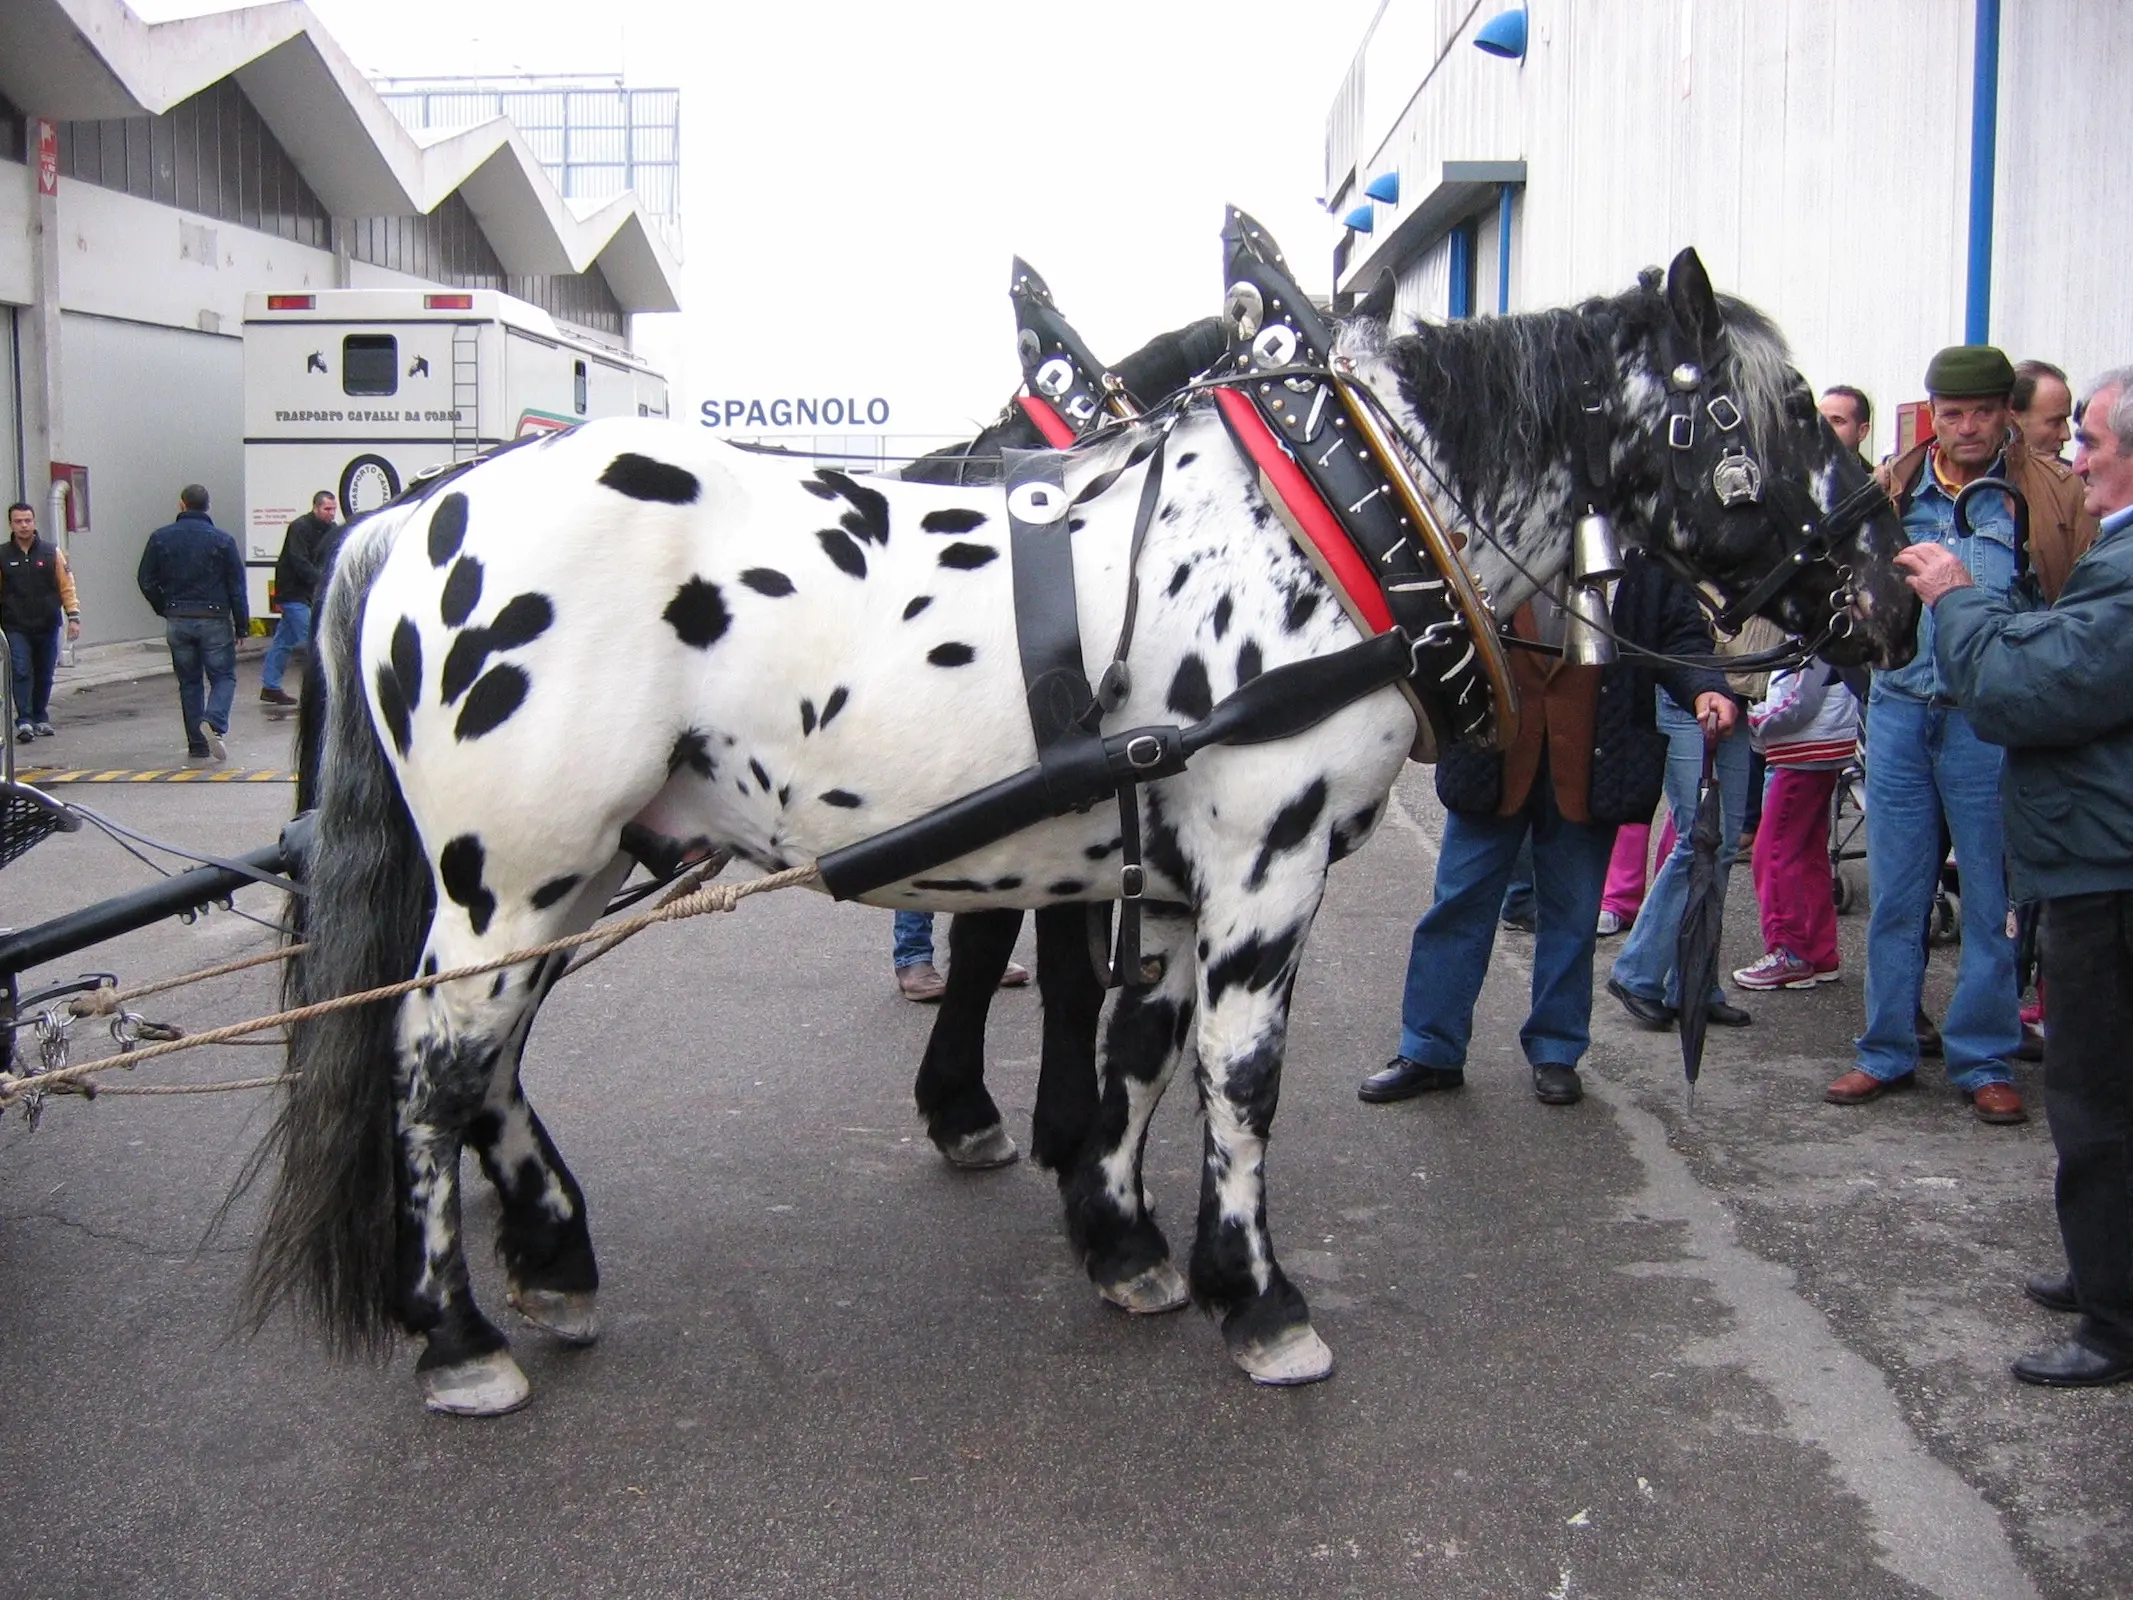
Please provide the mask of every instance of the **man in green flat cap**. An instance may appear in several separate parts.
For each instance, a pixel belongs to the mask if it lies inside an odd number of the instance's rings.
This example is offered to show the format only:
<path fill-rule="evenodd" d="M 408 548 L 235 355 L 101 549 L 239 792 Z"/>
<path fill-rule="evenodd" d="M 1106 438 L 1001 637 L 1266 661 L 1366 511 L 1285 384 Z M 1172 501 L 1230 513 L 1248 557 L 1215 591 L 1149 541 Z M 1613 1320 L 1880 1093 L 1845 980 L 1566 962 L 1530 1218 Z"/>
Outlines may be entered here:
<path fill-rule="evenodd" d="M 1962 875 L 1962 945 L 1955 993 L 1940 1032 L 1949 1077 L 1983 1123 L 2004 1124 L 2027 1120 L 2011 1067 L 2021 1039 L 2012 942 L 2008 936 L 2000 783 L 2002 750 L 1978 738 L 1942 680 L 1934 652 L 1933 617 L 1921 615 L 1918 654 L 1910 666 L 1874 675 L 1867 716 L 1867 849 L 1871 899 L 1866 982 L 1866 1028 L 1856 1042 L 1856 1065 L 1824 1091 L 1829 1102 L 1856 1106 L 1917 1081 L 1926 922 L 1939 873 L 1943 824 L 1952 838 Z M 2029 562 L 2056 587 L 2094 534 L 2094 521 L 2082 509 L 2082 486 L 2061 463 L 2032 455 L 2012 426 L 2013 365 L 1997 347 L 1969 344 L 1941 350 L 1925 372 L 1934 437 L 1877 469 L 1877 480 L 1898 505 L 1910 543 L 1931 542 L 1949 548 L 1981 591 L 2004 595 L 2018 575 L 2014 509 L 2005 494 L 1982 492 L 1967 503 L 1969 534 L 1954 526 L 1954 500 L 1965 486 L 1983 477 L 2002 477 L 2020 490 L 2030 508 Z"/>

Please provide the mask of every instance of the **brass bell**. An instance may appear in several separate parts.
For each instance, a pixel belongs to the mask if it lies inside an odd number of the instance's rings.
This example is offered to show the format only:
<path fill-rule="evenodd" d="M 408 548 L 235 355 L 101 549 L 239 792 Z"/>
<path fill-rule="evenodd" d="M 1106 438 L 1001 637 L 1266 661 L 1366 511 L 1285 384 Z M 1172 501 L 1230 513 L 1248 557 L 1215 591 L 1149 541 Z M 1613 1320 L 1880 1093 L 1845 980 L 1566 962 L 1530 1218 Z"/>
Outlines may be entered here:
<path fill-rule="evenodd" d="M 1577 519 L 1574 526 L 1571 569 L 1573 582 L 1578 585 L 1593 585 L 1617 579 L 1623 575 L 1623 564 L 1610 517 L 1595 511 Z"/>

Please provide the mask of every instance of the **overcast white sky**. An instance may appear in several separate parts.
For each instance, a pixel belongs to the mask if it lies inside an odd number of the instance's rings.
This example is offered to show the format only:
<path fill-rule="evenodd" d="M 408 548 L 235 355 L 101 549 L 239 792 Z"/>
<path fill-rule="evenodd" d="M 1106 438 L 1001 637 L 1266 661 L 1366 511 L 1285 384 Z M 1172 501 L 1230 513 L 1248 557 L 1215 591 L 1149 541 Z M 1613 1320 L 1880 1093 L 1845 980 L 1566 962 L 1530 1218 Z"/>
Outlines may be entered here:
<path fill-rule="evenodd" d="M 686 316 L 645 334 L 676 380 L 676 414 L 707 396 L 827 394 L 890 398 L 893 432 L 966 432 L 995 413 L 1018 379 L 1005 288 L 1015 252 L 1036 266 L 1098 355 L 1114 361 L 1155 333 L 1220 308 L 1220 208 L 1233 199 L 1273 229 L 1309 290 L 1325 291 L 1338 230 L 1320 209 L 1325 113 L 1379 0 L 1076 0 L 1041 6 L 1002 0 L 750 0 L 310 0 L 358 65 L 373 73 L 624 72 L 633 85 L 682 88 Z M 189 0 L 133 0 L 150 19 L 226 8 Z"/>

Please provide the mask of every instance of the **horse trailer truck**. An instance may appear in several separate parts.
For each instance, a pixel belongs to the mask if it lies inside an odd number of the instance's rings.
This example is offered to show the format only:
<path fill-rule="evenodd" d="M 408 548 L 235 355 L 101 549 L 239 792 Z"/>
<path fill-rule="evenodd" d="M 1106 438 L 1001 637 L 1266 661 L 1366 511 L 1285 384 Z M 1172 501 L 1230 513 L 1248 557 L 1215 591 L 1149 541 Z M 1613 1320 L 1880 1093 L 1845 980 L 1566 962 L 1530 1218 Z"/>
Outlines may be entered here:
<path fill-rule="evenodd" d="M 255 618 L 273 611 L 270 578 L 288 526 L 322 489 L 336 493 L 344 521 L 379 509 L 424 470 L 461 461 L 511 439 L 600 417 L 668 415 L 666 381 L 633 354 L 560 326 L 546 311 L 498 291 L 367 288 L 247 294 L 245 309 L 245 518 L 242 536 Z"/>

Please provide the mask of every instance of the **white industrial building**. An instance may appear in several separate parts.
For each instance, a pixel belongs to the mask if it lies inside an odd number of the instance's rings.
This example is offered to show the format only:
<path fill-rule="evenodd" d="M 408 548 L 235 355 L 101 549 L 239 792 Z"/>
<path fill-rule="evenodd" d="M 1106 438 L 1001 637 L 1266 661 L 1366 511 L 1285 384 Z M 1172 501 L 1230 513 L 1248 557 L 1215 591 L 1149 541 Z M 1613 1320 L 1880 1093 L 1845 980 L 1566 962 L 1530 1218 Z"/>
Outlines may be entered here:
<path fill-rule="evenodd" d="M 1898 405 L 1922 399 L 1922 370 L 1936 348 L 1977 338 L 2085 374 L 2133 359 L 2133 296 L 2124 291 L 2126 160 L 2113 133 L 2133 74 L 2133 5 L 2090 0 L 1536 0 L 1385 0 L 1327 119 L 1327 204 L 1355 225 L 1336 252 L 1337 290 L 1363 291 L 1385 266 L 1398 273 L 1402 313 L 1435 318 L 1557 305 L 1627 287 L 1637 271 L 1694 244 L 1718 286 L 1761 306 L 1784 330 L 1812 384 L 1855 383 L 1876 400 L 1875 451 L 1895 445 Z"/>
<path fill-rule="evenodd" d="M 633 314 L 678 310 L 676 259 L 631 196 L 567 202 L 522 134 L 502 117 L 425 139 L 405 128 L 305 5 L 286 2 L 150 25 L 117 0 L 0 0 L 0 499 L 46 504 L 55 477 L 79 484 L 68 541 L 90 642 L 148 636 L 160 626 L 138 595 L 133 574 L 147 532 L 170 519 L 182 484 L 206 483 L 220 523 L 238 533 L 244 498 L 242 311 L 247 291 L 402 286 L 500 289 L 542 308 L 561 326 L 627 348 Z"/>

